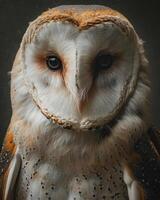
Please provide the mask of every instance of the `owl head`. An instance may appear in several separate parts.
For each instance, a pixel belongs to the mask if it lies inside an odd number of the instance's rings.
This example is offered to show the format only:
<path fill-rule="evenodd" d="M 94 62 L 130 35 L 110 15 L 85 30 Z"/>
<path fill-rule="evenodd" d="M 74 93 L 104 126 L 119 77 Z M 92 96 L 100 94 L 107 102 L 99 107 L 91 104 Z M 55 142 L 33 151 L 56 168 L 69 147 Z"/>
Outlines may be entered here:
<path fill-rule="evenodd" d="M 23 38 L 12 69 L 12 84 L 11 88 L 12 94 L 12 99 L 13 115 L 15 119 L 19 119 L 36 126 L 48 124 L 62 127 L 68 129 L 80 131 L 90 130 L 113 125 L 125 119 L 125 123 L 131 121 L 131 124 L 137 122 L 146 124 L 148 117 L 149 98 L 150 88 L 147 72 L 148 64 L 144 55 L 143 44 L 139 38 L 130 22 L 122 14 L 107 7 L 106 6 L 62 6 L 46 11 L 30 24 Z"/>

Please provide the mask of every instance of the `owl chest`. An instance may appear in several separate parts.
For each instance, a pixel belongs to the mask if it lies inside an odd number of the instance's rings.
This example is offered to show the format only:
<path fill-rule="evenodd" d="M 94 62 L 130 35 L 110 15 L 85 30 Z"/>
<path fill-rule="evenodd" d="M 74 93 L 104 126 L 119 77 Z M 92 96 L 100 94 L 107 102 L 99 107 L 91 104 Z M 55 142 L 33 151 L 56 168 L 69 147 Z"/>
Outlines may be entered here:
<path fill-rule="evenodd" d="M 125 185 L 123 181 L 123 174 L 121 170 L 120 166 L 115 166 L 111 168 L 107 168 L 106 166 L 98 166 L 94 168 L 84 169 L 76 171 L 73 166 L 69 171 L 61 168 L 53 164 L 48 163 L 37 160 L 36 162 L 31 161 L 29 162 L 25 161 L 23 162 L 17 189 L 16 195 L 16 199 L 33 200 L 79 200 L 114 200 L 123 200 L 128 199 L 127 194 L 127 190 Z"/>

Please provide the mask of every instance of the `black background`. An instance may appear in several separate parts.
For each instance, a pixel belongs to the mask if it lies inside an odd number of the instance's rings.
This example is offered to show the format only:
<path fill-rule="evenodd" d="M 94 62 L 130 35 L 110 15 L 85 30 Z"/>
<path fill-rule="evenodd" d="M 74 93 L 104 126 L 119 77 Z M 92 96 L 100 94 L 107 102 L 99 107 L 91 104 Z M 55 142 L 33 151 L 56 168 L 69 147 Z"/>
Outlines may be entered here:
<path fill-rule="evenodd" d="M 150 66 L 152 85 L 152 101 L 153 121 L 154 125 L 160 127 L 160 4 L 158 0 L 153 0 L 149 1 L 143 0 L 107 0 L 109 1 L 101 0 L 86 0 L 88 1 L 76 0 L 77 1 L 71 0 L 66 1 L 58 0 L 0 0 L 0 144 L 10 120 L 11 115 L 10 94 L 9 88 L 10 86 L 10 77 L 8 73 L 11 69 L 13 60 L 18 48 L 21 41 L 23 35 L 28 25 L 28 23 L 34 19 L 43 11 L 58 5 L 67 4 L 97 4 L 106 5 L 115 9 L 121 12 L 130 19 L 140 37 L 145 41 L 145 45 L 146 53 L 148 57 L 150 62 Z"/>

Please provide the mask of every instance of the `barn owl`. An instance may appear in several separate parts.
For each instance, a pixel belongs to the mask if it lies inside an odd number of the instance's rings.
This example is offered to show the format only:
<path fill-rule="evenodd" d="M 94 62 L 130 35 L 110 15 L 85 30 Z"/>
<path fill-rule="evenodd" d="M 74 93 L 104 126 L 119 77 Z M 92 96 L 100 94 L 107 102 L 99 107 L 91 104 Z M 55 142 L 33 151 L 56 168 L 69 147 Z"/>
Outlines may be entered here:
<path fill-rule="evenodd" d="M 1 153 L 0 164 L 0 184 L 1 199 L 8 200 L 95 200 L 145 200 L 158 200 L 160 196 L 160 187 L 159 132 L 151 127 L 150 112 L 150 82 L 148 76 L 148 63 L 144 52 L 143 43 L 126 17 L 111 8 L 93 5 L 75 6 L 62 6 L 51 9 L 43 13 L 30 24 L 22 40 L 11 71 L 11 97 L 13 113 L 9 127 L 6 135 Z"/>

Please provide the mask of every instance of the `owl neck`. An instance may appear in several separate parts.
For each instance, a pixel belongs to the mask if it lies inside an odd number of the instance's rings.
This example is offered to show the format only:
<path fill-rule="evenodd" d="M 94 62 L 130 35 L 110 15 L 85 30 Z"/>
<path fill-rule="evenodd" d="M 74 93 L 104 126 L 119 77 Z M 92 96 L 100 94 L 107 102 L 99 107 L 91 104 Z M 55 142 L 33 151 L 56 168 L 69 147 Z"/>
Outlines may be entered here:
<path fill-rule="evenodd" d="M 110 134 L 106 137 L 102 137 L 98 134 L 93 133 L 92 131 L 84 132 L 79 132 L 68 130 L 58 127 L 56 127 L 51 124 L 46 124 L 39 127 L 33 124 L 29 124 L 22 120 L 16 122 L 14 127 L 15 141 L 16 144 L 19 148 L 20 154 L 29 160 L 34 156 L 38 157 L 42 157 L 46 161 L 56 163 L 61 165 L 65 167 L 66 163 L 71 163 L 75 163 L 75 168 L 80 166 L 83 168 L 84 163 L 88 165 L 95 165 L 96 163 L 108 165 L 114 166 L 117 163 L 122 163 L 127 160 L 129 155 L 132 150 L 132 143 L 139 137 L 146 132 L 147 128 L 148 128 L 145 122 L 135 116 L 133 117 L 126 117 L 122 119 L 110 130 Z"/>

